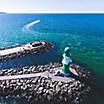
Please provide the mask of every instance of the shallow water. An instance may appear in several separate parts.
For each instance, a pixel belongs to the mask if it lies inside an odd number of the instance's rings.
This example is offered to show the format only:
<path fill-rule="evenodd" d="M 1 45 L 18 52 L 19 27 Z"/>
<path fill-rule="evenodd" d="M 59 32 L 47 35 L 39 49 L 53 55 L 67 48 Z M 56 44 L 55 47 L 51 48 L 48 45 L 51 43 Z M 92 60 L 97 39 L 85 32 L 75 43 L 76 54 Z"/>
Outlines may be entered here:
<path fill-rule="evenodd" d="M 54 44 L 54 48 L 49 51 L 50 52 L 45 52 L 41 54 L 33 55 L 28 55 L 24 57 L 18 58 L 11 60 L 3 62 L 0 62 L 0 68 L 20 67 L 28 65 L 39 64 L 43 64 L 48 63 L 52 61 L 60 61 L 62 57 L 63 49 L 68 45 L 71 49 L 72 58 L 78 62 L 82 63 L 87 65 L 88 68 L 94 71 L 96 80 L 96 88 L 97 94 L 95 94 L 97 98 L 93 98 L 98 100 L 99 101 L 103 100 L 102 97 L 104 93 L 99 93 L 99 91 L 102 92 L 104 91 L 104 81 L 102 80 L 104 77 L 104 22 L 103 24 L 104 18 L 104 14 L 6 14 L 4 15 L 0 15 L 0 47 L 5 47 L 17 44 L 35 41 L 36 40 L 45 40 L 49 41 Z M 37 21 L 39 22 L 34 22 Z M 96 100 L 94 103 L 95 104 Z"/>

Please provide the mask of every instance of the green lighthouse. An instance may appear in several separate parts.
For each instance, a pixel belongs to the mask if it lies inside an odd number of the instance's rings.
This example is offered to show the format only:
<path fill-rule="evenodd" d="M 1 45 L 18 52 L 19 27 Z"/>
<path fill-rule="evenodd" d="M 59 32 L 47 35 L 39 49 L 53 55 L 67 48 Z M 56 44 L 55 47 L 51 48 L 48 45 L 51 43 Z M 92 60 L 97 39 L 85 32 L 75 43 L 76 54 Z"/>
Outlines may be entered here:
<path fill-rule="evenodd" d="M 64 50 L 64 52 L 62 62 L 63 66 L 62 67 L 62 73 L 68 75 L 66 74 L 70 74 L 69 67 L 72 62 L 70 51 L 70 48 L 68 47 L 67 46 Z"/>

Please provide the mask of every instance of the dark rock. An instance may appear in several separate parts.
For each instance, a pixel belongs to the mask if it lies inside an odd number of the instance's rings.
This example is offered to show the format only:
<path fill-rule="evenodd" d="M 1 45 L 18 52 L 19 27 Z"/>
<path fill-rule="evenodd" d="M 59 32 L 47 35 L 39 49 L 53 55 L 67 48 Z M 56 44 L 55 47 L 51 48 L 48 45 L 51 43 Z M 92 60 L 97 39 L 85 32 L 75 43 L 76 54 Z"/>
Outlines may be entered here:
<path fill-rule="evenodd" d="M 71 81 L 67 83 L 63 82 L 53 81 L 46 78 L 39 76 L 41 77 L 28 78 L 24 79 L 8 80 L 4 81 L 0 81 L 0 96 L 12 97 L 16 98 L 20 98 L 25 97 L 30 103 L 35 104 L 33 103 L 47 104 L 51 104 L 55 103 L 59 104 L 81 104 L 86 98 L 91 89 L 90 86 L 85 86 L 87 85 L 83 82 L 76 80 Z M 14 68 L 7 70 L 1 70 L 0 72 L 0 76 L 5 75 L 19 75 L 29 73 L 35 73 L 42 72 L 54 67 L 60 66 L 60 64 L 58 63 L 52 64 L 52 63 L 49 65 L 41 65 L 28 67 L 18 68 L 12 69 Z M 78 71 L 80 78 L 84 78 L 83 77 L 87 78 L 86 72 L 82 71 L 82 69 L 78 66 L 75 67 L 79 69 L 78 70 L 76 69 Z M 83 75 L 84 72 L 84 77 Z M 81 71 L 79 70 L 81 69 Z"/>

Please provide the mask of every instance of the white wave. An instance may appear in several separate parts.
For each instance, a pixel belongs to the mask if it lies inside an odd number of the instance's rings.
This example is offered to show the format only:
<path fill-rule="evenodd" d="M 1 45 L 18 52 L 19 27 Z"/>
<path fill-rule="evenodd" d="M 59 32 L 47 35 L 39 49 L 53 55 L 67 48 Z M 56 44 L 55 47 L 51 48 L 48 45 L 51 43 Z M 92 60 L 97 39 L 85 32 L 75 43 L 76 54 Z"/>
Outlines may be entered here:
<path fill-rule="evenodd" d="M 25 25 L 24 26 L 22 29 L 22 31 L 26 33 L 31 32 L 32 34 L 33 31 L 31 29 L 33 25 L 34 27 L 34 25 L 39 23 L 40 21 L 41 20 L 36 20 L 32 22 Z"/>

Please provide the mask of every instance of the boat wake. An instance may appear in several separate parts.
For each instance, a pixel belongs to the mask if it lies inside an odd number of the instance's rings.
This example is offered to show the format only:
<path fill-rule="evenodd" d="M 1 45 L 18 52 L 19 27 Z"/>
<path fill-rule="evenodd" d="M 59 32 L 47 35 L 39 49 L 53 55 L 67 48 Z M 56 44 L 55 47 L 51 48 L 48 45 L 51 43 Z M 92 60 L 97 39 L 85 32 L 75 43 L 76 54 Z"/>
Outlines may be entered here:
<path fill-rule="evenodd" d="M 32 33 L 30 34 L 35 33 L 35 32 L 30 29 L 34 26 L 34 25 L 39 23 L 40 21 L 41 20 L 36 20 L 32 22 L 25 25 L 24 26 L 22 29 L 23 32 L 26 33 Z"/>

